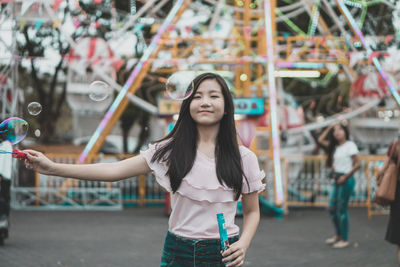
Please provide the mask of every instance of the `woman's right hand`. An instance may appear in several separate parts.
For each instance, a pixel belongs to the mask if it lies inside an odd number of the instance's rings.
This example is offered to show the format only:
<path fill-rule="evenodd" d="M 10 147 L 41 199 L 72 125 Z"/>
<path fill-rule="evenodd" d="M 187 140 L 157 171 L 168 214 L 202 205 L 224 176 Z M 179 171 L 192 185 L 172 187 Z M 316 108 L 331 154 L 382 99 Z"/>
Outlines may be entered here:
<path fill-rule="evenodd" d="M 330 131 L 334 126 L 334 124 L 330 125 L 322 132 L 322 133 L 319 137 L 317 141 L 320 145 L 326 148 L 328 148 L 330 146 L 330 142 L 331 141 L 327 140 L 328 134 Z"/>
<path fill-rule="evenodd" d="M 30 169 L 43 174 L 51 174 L 54 167 L 55 163 L 49 159 L 44 155 L 40 152 L 32 150 L 24 150 L 24 151 L 27 155 L 27 159 L 25 159 L 25 164 L 26 168 Z"/>

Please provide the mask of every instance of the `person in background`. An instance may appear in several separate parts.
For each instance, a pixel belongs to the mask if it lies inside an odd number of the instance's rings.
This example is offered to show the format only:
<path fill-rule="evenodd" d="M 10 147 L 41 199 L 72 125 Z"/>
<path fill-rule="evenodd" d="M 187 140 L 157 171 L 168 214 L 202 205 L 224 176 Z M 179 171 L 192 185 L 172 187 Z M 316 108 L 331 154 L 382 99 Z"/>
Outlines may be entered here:
<path fill-rule="evenodd" d="M 12 157 L 10 153 L 0 153 L 0 244 L 3 244 L 5 238 L 8 238 L 8 232 L 10 208 L 10 189 L 11 185 L 12 163 Z M 10 142 L 3 139 L 3 138 L 0 134 L 0 150 L 8 152 L 12 152 L 12 146 Z"/>
<path fill-rule="evenodd" d="M 397 177 L 395 198 L 394 202 L 390 206 L 390 213 L 385 240 L 397 246 L 397 251 L 398 263 L 400 267 L 400 176 Z M 387 152 L 387 160 L 392 160 L 397 163 L 400 162 L 398 158 L 400 153 L 400 141 L 396 141 L 390 146 Z M 392 158 L 389 158 L 393 149 L 398 152 L 394 152 Z"/>
<path fill-rule="evenodd" d="M 332 219 L 336 232 L 334 236 L 326 240 L 325 243 L 333 245 L 333 248 L 343 248 L 349 246 L 348 237 L 349 225 L 348 208 L 349 200 L 355 186 L 355 181 L 354 174 L 360 167 L 359 151 L 355 143 L 349 140 L 349 133 L 347 127 L 341 123 L 332 125 L 323 131 L 317 142 L 326 149 L 328 155 L 326 164 L 328 168 L 331 168 L 332 177 L 335 181 L 332 187 L 328 209 Z"/>

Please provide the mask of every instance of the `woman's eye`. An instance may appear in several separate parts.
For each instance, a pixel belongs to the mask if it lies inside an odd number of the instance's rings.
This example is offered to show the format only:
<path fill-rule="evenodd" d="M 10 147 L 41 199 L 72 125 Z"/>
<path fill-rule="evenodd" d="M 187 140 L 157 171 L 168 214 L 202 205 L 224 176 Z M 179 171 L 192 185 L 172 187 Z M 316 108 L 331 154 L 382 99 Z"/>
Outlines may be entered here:
<path fill-rule="evenodd" d="M 216 95 L 212 95 L 211 98 L 218 98 L 220 96 Z"/>
<path fill-rule="evenodd" d="M 198 95 L 196 95 L 192 98 L 197 99 L 202 98 Z"/>

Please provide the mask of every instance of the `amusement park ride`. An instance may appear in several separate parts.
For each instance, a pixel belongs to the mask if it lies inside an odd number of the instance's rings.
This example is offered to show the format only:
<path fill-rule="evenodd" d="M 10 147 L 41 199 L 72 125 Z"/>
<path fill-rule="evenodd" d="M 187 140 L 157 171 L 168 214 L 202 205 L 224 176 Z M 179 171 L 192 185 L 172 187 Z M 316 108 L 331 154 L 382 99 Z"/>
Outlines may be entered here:
<path fill-rule="evenodd" d="M 69 98 L 87 94 L 86 87 L 91 81 L 88 76 L 106 82 L 120 93 L 104 107 L 108 110 L 79 158 L 81 163 L 95 156 L 130 102 L 155 115 L 166 106 L 155 106 L 135 96 L 144 78 L 150 74 L 165 76 L 180 71 L 211 71 L 218 72 L 227 79 L 240 109 L 240 98 L 248 105 L 259 105 L 258 99 L 262 99 L 264 115 L 255 116 L 249 113 L 238 120 L 238 124 L 242 121 L 249 121 L 255 128 L 256 137 L 249 145 L 258 154 L 273 159 L 275 205 L 280 206 L 283 200 L 283 188 L 280 161 L 280 131 L 284 131 L 293 138 L 307 134 L 311 131 L 345 119 L 350 120 L 350 127 L 361 139 L 355 141 L 368 142 L 382 133 L 382 127 L 386 127 L 388 139 L 396 137 L 398 126 L 390 117 L 400 116 L 398 109 L 400 98 L 397 92 L 395 70 L 388 70 L 389 65 L 371 47 L 371 43 L 382 39 L 386 40 L 391 37 L 364 36 L 361 28 L 370 7 L 378 5 L 396 6 L 389 1 L 325 0 L 292 0 L 280 1 L 278 7 L 276 0 L 267 1 L 251 0 L 205 0 L 201 1 L 175 0 L 166 17 L 160 18 L 156 12 L 168 3 L 164 0 L 149 0 L 133 13 L 128 23 L 114 32 L 111 39 L 106 42 L 102 38 L 91 37 L 75 42 L 60 24 L 56 25 L 72 47 L 68 76 Z M 286 102 L 281 79 L 287 77 L 316 81 L 327 80 L 339 73 L 354 84 L 350 109 L 321 121 L 305 124 L 302 108 Z M 116 59 L 111 47 L 111 40 L 122 43 L 126 31 L 144 17 L 158 23 L 156 32 L 150 41 L 145 41 L 146 49 L 137 62 L 125 84 L 121 86 L 115 82 L 115 72 L 112 68 Z M 25 1 L 40 6 L 33 11 L 31 7 L 19 0 L 9 1 L 0 0 L 0 4 L 8 4 L 11 8 L 3 10 L 2 18 L 8 17 L 15 20 L 18 15 L 34 21 L 40 9 L 42 19 L 57 21 L 57 8 L 65 1 Z M 2 115 L 15 114 L 18 91 L 16 86 L 15 59 L 9 56 L 11 60 L 0 68 L 0 80 L 2 99 Z M 361 81 L 355 67 L 373 66 L 374 70 Z M 310 22 L 307 30 L 293 23 L 293 17 L 302 16 Z M 388 117 L 391 123 L 384 124 L 381 118 L 380 131 L 376 131 L 377 114 Z M 189 26 L 187 21 L 196 17 L 207 16 L 211 19 L 206 23 L 196 21 Z M 281 36 L 277 35 L 279 25 L 287 27 L 293 34 Z M 11 53 L 15 48 L 15 41 L 10 44 L 0 38 Z M 92 75 L 86 72 L 88 65 L 93 70 Z M 384 101 L 386 108 L 376 109 Z M 93 43 L 102 45 L 91 50 Z M 201 34 L 194 30 L 202 27 Z M 366 84 L 367 77 L 373 81 Z M 261 142 L 263 137 L 268 143 Z"/>

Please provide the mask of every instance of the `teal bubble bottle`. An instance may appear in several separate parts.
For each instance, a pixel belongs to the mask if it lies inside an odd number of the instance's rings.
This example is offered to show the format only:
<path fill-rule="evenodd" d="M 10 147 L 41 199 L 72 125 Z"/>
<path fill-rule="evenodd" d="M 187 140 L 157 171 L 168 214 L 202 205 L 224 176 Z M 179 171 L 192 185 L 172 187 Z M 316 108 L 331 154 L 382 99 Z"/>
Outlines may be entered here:
<path fill-rule="evenodd" d="M 218 213 L 217 215 L 217 219 L 218 223 L 220 238 L 222 252 L 229 248 L 229 241 L 225 223 L 225 221 L 223 213 Z M 226 264 L 225 265 L 226 267 Z"/>

